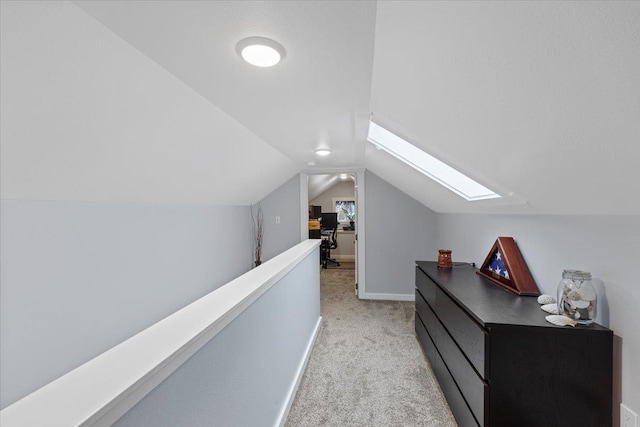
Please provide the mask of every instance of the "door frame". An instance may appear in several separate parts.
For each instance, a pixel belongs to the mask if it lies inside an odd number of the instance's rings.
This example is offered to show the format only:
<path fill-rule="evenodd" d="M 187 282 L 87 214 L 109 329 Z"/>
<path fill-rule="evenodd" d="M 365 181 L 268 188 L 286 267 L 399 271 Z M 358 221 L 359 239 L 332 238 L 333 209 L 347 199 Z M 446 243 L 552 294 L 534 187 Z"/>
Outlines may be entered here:
<path fill-rule="evenodd" d="M 356 175 L 356 179 L 354 184 L 356 192 L 356 228 L 354 236 L 356 240 L 356 246 L 357 260 L 356 258 L 357 295 L 359 299 L 363 299 L 366 294 L 365 241 L 366 220 L 365 197 L 365 168 L 346 167 L 346 168 L 323 168 L 308 170 L 303 170 L 300 174 L 300 198 L 301 204 L 300 208 L 301 220 L 301 240 L 308 240 L 308 206 L 309 202 L 308 195 L 308 175 L 315 175 L 350 173 Z"/>

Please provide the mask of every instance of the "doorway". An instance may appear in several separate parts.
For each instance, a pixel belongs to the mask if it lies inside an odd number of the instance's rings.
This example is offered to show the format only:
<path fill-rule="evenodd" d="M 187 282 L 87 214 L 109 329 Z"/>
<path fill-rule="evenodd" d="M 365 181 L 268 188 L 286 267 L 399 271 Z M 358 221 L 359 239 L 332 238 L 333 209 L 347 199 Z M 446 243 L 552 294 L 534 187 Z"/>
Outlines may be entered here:
<path fill-rule="evenodd" d="M 308 230 L 309 224 L 308 220 L 318 216 L 322 218 L 322 213 L 328 214 L 323 222 L 325 226 L 322 231 L 322 238 L 331 240 L 332 245 L 328 255 L 329 260 L 323 262 L 322 266 L 331 269 L 353 269 L 355 278 L 354 289 L 356 296 L 361 297 L 364 293 L 364 170 L 355 170 L 336 170 L 310 171 L 301 173 L 301 203 L 302 231 L 304 239 L 318 236 L 318 232 Z M 330 227 L 335 218 L 336 224 L 335 233 Z"/>

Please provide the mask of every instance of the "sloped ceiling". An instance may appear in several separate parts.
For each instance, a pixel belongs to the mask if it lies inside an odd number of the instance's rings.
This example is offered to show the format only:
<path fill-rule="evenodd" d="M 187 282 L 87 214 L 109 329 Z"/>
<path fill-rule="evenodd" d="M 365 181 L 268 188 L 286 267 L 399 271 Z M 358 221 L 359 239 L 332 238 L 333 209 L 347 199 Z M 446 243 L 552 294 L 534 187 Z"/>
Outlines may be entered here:
<path fill-rule="evenodd" d="M 109 202 L 146 202 L 204 204 L 245 205 L 258 201 L 298 171 L 292 161 L 238 122 L 69 2 L 1 2 L 1 69 L 1 194 L 4 199 Z"/>
<path fill-rule="evenodd" d="M 378 2 L 375 54 L 371 110 L 396 131 L 406 134 L 415 144 L 504 193 L 514 192 L 517 197 L 493 203 L 465 202 L 409 169 L 398 167 L 398 162 L 368 146 L 367 168 L 438 212 L 486 211 L 575 214 L 594 213 L 640 213 L 640 2 L 540 2 Z"/>
<path fill-rule="evenodd" d="M 77 1 L 78 6 L 294 162 L 297 168 L 321 168 L 365 167 L 437 212 L 516 212 L 574 214 L 640 214 L 640 52 L 640 2 L 375 2 L 343 1 L 267 2 Z M 377 121 L 436 156 L 510 197 L 491 202 L 466 202 L 364 142 L 369 111 Z M 272 69 L 249 68 L 233 51 L 238 40 L 255 35 L 271 37 L 286 46 L 287 59 Z M 313 158 L 313 148 L 327 144 L 335 151 L 328 159 Z"/>
<path fill-rule="evenodd" d="M 308 175 L 308 200 L 313 200 L 318 196 L 331 188 L 340 182 L 339 176 L 334 174 L 321 174 L 317 175 Z"/>
<path fill-rule="evenodd" d="M 317 175 L 308 175 L 308 200 L 312 200 L 332 188 L 339 183 L 347 181 L 355 182 L 355 174 L 317 174 Z"/>
<path fill-rule="evenodd" d="M 373 37 L 375 25 L 375 3 L 355 1 L 134 1 L 121 2 L 100 1 L 76 1 L 78 5 L 121 37 L 291 159 L 301 170 L 311 160 L 319 166 L 343 166 L 362 165 L 364 160 L 364 138 L 368 116 L 373 56 Z M 283 44 L 286 50 L 286 59 L 275 67 L 266 69 L 250 66 L 241 59 L 235 50 L 237 42 L 252 35 L 271 38 Z M 315 159 L 314 149 L 329 146 L 334 151 L 330 159 Z"/>

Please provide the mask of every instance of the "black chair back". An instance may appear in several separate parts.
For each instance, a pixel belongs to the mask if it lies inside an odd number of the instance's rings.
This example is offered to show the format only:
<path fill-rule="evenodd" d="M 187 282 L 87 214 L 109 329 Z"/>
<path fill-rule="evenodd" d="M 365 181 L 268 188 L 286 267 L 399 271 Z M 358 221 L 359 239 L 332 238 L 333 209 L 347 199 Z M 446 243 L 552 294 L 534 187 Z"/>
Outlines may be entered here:
<path fill-rule="evenodd" d="M 337 227 L 333 229 L 333 231 L 331 235 L 331 244 L 330 248 L 332 249 L 336 249 L 338 247 L 337 238 Z"/>

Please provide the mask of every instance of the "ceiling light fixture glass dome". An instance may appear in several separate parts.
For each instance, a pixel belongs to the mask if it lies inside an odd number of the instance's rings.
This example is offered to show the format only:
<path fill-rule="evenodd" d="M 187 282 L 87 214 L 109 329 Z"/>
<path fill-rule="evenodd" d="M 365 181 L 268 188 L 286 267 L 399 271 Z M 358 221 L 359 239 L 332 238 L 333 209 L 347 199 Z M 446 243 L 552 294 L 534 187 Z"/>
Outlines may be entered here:
<path fill-rule="evenodd" d="M 275 65 L 285 58 L 286 54 L 283 46 L 274 40 L 262 37 L 247 37 L 236 44 L 236 51 L 247 63 L 260 67 L 270 67 Z"/>
<path fill-rule="evenodd" d="M 315 152 L 318 156 L 327 156 L 331 154 L 331 150 L 327 148 L 318 148 L 320 149 L 316 149 Z"/>

